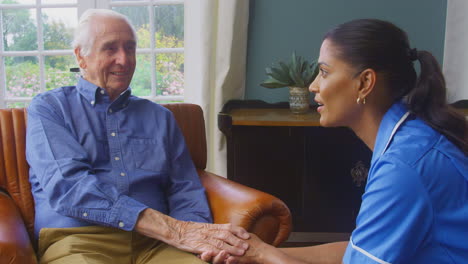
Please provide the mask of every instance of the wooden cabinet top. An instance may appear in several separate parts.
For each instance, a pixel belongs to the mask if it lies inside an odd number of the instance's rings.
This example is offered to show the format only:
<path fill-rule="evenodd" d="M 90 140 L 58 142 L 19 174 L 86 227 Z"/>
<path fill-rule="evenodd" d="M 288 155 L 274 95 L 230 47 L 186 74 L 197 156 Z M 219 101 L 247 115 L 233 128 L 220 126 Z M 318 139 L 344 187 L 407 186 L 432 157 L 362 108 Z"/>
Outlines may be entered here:
<path fill-rule="evenodd" d="M 232 119 L 232 125 L 253 126 L 320 126 L 319 119 L 320 121 L 320 116 L 314 109 L 310 109 L 306 114 L 294 114 L 287 108 L 242 108 L 240 109 L 232 109 L 228 114 Z"/>
<path fill-rule="evenodd" d="M 262 101 L 254 100 L 247 101 L 237 100 L 233 100 L 227 103 L 220 114 L 219 112 L 219 126 L 222 131 L 225 127 L 225 125 L 232 126 L 300 126 L 304 127 L 313 126 L 320 126 L 320 117 L 314 106 L 306 114 L 295 114 L 291 112 L 285 103 L 269 104 Z M 468 120 L 468 107 L 465 105 L 456 107 Z M 225 119 L 226 116 L 228 120 Z"/>
<path fill-rule="evenodd" d="M 458 110 L 461 111 L 462 114 L 464 114 L 466 119 L 468 119 L 468 108 L 463 108 Z"/>

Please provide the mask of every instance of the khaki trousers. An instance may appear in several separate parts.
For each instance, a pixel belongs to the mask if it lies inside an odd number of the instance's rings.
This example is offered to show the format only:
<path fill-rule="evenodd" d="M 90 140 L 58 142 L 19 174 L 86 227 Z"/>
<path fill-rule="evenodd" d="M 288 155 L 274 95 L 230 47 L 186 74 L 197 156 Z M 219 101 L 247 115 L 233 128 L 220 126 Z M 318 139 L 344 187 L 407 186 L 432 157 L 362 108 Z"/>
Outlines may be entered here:
<path fill-rule="evenodd" d="M 81 264 L 85 263 L 94 264 L 151 264 L 155 263 L 170 264 L 182 263 L 197 264 L 205 263 L 192 254 L 180 250 L 165 243 L 139 234 L 135 232 L 129 232 L 114 228 L 95 226 L 87 226 L 89 227 L 66 228 L 47 228 L 41 229 L 39 237 L 38 253 L 40 264 Z"/>

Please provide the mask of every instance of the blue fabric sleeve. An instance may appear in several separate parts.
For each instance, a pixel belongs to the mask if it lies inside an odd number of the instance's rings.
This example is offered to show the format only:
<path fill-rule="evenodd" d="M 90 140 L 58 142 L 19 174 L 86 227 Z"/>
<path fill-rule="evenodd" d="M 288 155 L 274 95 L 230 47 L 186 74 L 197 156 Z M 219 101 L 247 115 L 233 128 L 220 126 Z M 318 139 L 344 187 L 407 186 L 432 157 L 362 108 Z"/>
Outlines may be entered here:
<path fill-rule="evenodd" d="M 39 187 L 43 189 L 51 208 L 59 214 L 92 223 L 120 228 L 124 230 L 132 230 L 138 218 L 139 213 L 148 207 L 126 195 L 120 195 L 115 186 L 99 180 L 93 170 L 86 152 L 72 133 L 57 108 L 59 104 L 52 98 L 38 96 L 33 100 L 28 109 L 27 144 L 27 161 L 38 177 Z"/>
<path fill-rule="evenodd" d="M 403 162 L 390 158 L 381 158 L 371 170 L 359 214 L 357 218 L 357 226 L 353 233 L 343 260 L 344 263 L 395 263 L 404 263 L 409 258 L 422 246 L 429 233 L 433 219 L 433 211 L 429 201 L 428 194 L 421 182 L 419 176 L 415 170 Z"/>
<path fill-rule="evenodd" d="M 206 197 L 205 190 L 201 183 L 197 172 L 195 168 L 183 136 L 171 112 L 168 128 L 169 142 L 168 146 L 170 151 L 171 161 L 170 183 L 167 192 L 170 211 L 169 215 L 179 220 L 196 222 L 211 223 L 213 222 L 210 209 Z"/>

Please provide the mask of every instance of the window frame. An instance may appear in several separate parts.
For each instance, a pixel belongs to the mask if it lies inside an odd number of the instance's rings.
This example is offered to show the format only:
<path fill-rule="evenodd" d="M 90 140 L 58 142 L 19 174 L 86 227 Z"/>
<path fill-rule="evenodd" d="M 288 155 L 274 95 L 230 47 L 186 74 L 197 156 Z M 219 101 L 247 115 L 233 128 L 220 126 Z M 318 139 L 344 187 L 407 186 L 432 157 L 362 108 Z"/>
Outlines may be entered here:
<path fill-rule="evenodd" d="M 47 8 L 77 8 L 77 17 L 80 17 L 83 12 L 91 8 L 98 8 L 111 9 L 115 7 L 143 6 L 152 7 L 160 5 L 184 5 L 184 13 L 187 13 L 185 0 L 153 0 L 139 1 L 85 0 L 77 0 L 76 3 L 50 4 L 43 4 L 40 0 L 36 0 L 36 4 L 0 4 L 0 9 L 4 10 L 13 9 L 36 9 L 37 38 L 38 50 L 30 51 L 4 51 L 3 43 L 3 30 L 0 30 L 0 37 L 2 41 L 0 41 L 0 108 L 5 108 L 8 103 L 13 103 L 22 102 L 27 103 L 31 101 L 33 97 L 6 97 L 6 72 L 4 60 L 5 57 L 24 56 L 35 56 L 38 60 L 39 69 L 40 89 L 39 93 L 46 92 L 45 75 L 45 56 L 73 55 L 73 49 L 59 50 L 44 50 L 43 28 L 42 15 L 42 9 Z M 184 101 L 184 95 L 157 95 L 158 83 L 157 85 L 156 57 L 158 54 L 171 53 L 179 53 L 184 54 L 186 44 L 184 40 L 184 47 L 178 48 L 156 48 L 155 38 L 151 37 L 149 48 L 137 48 L 136 55 L 150 55 L 151 59 L 151 67 L 156 70 L 151 71 L 151 88 L 150 95 L 146 96 L 138 96 L 154 101 Z M 153 36 L 155 31 L 154 18 L 154 9 L 149 7 L 149 17 L 150 31 Z M 0 26 L 2 26 L 2 14 L 0 11 Z M 185 89 L 185 81 L 184 83 L 184 91 Z"/>

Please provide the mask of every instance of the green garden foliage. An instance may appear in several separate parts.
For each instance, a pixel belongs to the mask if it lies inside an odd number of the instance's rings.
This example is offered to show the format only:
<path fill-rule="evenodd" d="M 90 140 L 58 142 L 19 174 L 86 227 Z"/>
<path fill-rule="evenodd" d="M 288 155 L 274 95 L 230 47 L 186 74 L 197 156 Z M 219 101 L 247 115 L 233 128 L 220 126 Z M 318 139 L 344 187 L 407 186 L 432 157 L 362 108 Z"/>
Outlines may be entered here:
<path fill-rule="evenodd" d="M 183 53 L 157 53 L 155 65 L 152 66 L 150 54 L 137 54 L 137 67 L 131 85 L 133 94 L 139 96 L 150 95 L 151 87 L 151 71 L 156 71 L 157 95 L 183 95 L 184 83 L 183 73 L 184 57 Z M 5 51 L 31 51 L 38 50 L 36 18 L 26 9 L 0 9 L 3 27 L 3 46 Z M 4 59 L 6 78 L 6 97 L 31 97 L 39 93 L 41 81 L 39 77 L 39 62 L 37 56 L 11 56 Z M 183 36 L 183 5 L 168 6 L 161 8 L 153 7 L 155 11 L 156 32 L 154 36 L 156 48 L 171 48 L 184 47 Z M 70 67 L 76 67 L 75 59 L 73 55 L 65 56 L 45 56 L 44 60 L 45 76 L 45 85 L 47 90 L 69 85 L 75 85 L 78 75 L 69 71 Z M 51 19 L 46 14 L 42 14 L 44 50 L 70 50 L 73 37 L 73 29 L 69 28 L 64 24 Z M 139 43 L 138 47 L 150 48 L 151 36 L 149 23 L 141 19 L 141 12 L 135 12 L 135 7 L 119 7 L 117 11 L 127 15 L 135 25 Z M 14 4 L 19 2 L 12 0 L 0 0 L 1 4 Z"/>

